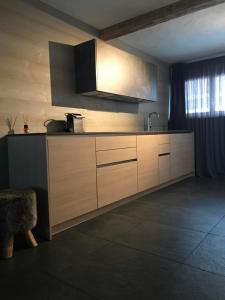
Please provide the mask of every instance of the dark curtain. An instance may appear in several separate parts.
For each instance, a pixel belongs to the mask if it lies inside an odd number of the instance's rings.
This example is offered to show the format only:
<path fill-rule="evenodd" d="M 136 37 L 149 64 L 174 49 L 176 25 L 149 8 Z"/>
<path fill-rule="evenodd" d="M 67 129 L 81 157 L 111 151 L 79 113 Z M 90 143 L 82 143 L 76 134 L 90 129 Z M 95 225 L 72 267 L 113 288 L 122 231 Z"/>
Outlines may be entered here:
<path fill-rule="evenodd" d="M 185 71 L 184 64 L 176 64 L 172 66 L 171 65 L 170 74 L 170 85 L 171 91 L 170 89 L 171 96 L 170 109 L 170 113 L 169 128 L 172 129 L 181 130 L 186 128 L 185 103 L 185 86 L 184 84 L 185 80 L 184 73 Z"/>
<path fill-rule="evenodd" d="M 215 104 L 218 98 L 218 93 L 215 92 L 215 78 L 218 74 L 217 80 L 220 84 L 220 94 L 224 95 L 225 91 L 224 79 L 225 73 L 225 57 L 219 57 L 221 58 L 207 60 L 188 64 L 176 64 L 171 67 L 171 98 L 169 128 L 172 130 L 189 129 L 194 131 L 195 137 L 196 175 L 201 177 L 206 176 L 214 177 L 222 175 L 225 175 L 225 122 L 224 111 L 218 113 L 214 110 L 199 112 L 199 108 L 196 104 L 199 100 L 202 105 L 207 106 L 206 103 L 209 102 L 209 107 Z M 208 79 L 203 83 L 207 82 L 207 88 L 202 88 L 201 82 L 201 78 Z M 192 100 L 191 107 L 193 109 L 188 111 L 188 105 L 187 98 Z M 199 97 L 200 93 L 204 94 L 205 89 L 207 92 L 207 96 L 203 95 L 201 99 Z M 197 85 L 193 84 L 193 80 L 198 79 L 199 81 Z M 198 93 L 198 96 L 194 97 L 194 93 Z M 189 85 L 191 88 L 188 92 Z"/>

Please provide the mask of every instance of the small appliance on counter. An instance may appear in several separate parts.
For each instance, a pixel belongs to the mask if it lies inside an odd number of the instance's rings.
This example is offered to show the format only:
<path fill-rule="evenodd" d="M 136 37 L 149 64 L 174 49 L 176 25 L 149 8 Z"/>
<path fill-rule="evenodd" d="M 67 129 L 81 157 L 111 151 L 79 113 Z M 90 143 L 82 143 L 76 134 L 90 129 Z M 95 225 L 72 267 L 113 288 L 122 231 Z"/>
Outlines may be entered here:
<path fill-rule="evenodd" d="M 76 133 L 81 133 L 85 131 L 84 124 L 85 124 L 84 119 L 85 121 L 85 117 L 80 114 L 74 113 L 66 113 L 65 115 L 67 119 L 66 126 L 66 130 L 67 132 Z"/>
<path fill-rule="evenodd" d="M 80 114 L 76 113 L 66 113 L 65 116 L 66 116 L 66 120 L 58 120 L 50 119 L 45 121 L 44 124 L 47 130 L 47 133 L 61 133 L 65 132 L 72 133 L 83 133 L 85 130 L 85 121 L 84 123 L 85 117 Z"/>
<path fill-rule="evenodd" d="M 59 120 L 49 119 L 44 122 L 44 126 L 46 127 L 47 131 L 47 133 L 55 133 L 64 132 L 66 127 L 66 121 L 64 120 Z"/>

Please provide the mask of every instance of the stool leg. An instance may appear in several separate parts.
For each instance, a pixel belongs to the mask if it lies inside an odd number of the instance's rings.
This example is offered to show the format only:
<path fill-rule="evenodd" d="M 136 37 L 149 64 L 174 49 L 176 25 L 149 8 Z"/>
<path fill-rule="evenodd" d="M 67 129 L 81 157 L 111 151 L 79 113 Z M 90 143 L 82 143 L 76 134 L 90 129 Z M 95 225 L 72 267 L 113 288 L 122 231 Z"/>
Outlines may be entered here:
<path fill-rule="evenodd" d="M 14 241 L 14 235 L 8 235 L 4 237 L 3 242 L 3 258 L 5 258 L 5 259 L 13 257 L 13 253 Z"/>
<path fill-rule="evenodd" d="M 37 247 L 38 245 L 37 241 L 35 239 L 31 230 L 27 230 L 26 232 L 25 230 L 25 235 L 27 242 L 30 247 Z"/>

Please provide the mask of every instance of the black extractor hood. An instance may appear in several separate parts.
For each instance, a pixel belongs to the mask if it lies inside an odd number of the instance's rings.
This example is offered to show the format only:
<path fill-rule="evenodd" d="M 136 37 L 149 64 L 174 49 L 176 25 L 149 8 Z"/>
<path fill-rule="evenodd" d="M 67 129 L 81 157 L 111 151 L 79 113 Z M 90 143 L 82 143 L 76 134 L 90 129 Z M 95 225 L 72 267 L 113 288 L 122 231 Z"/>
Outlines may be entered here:
<path fill-rule="evenodd" d="M 94 39 L 75 46 L 75 65 L 76 87 L 76 92 L 83 95 L 121 101 L 132 102 L 142 102 L 157 101 L 157 66 L 143 60 L 136 56 L 119 49 L 99 40 Z"/>

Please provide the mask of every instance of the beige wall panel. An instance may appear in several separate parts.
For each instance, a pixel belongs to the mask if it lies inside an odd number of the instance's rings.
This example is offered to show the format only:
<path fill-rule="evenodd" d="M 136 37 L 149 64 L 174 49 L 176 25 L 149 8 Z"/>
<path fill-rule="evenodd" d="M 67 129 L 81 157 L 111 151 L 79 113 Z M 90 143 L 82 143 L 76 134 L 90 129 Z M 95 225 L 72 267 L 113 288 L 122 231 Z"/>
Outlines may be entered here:
<path fill-rule="evenodd" d="M 52 106 L 49 60 L 49 41 L 57 43 L 64 43 L 70 45 L 74 45 L 87 40 L 93 37 L 77 28 L 43 12 L 37 8 L 33 7 L 21 0 L 9 0 L 0 2 L 0 56 L 2 63 L 0 67 L 0 76 L 1 82 L 0 99 L 14 99 L 13 103 L 9 101 L 6 113 L 11 114 L 14 110 L 14 106 L 20 106 L 20 102 L 27 101 L 27 105 L 20 110 L 19 114 L 29 114 L 31 118 L 37 113 L 31 109 L 35 102 L 40 103 L 40 110 L 43 102 L 48 102 L 48 107 L 43 115 L 46 119 L 51 118 L 53 114 L 56 119 L 64 119 L 64 113 L 68 111 L 75 112 L 82 112 L 86 117 L 86 131 L 132 131 L 143 130 L 144 124 L 144 119 L 150 111 L 158 111 L 161 115 L 160 119 L 154 125 L 161 128 L 167 126 L 167 117 L 166 113 L 168 106 L 168 65 L 149 58 L 154 63 L 158 64 L 159 92 L 159 101 L 155 103 L 140 104 L 139 106 L 132 104 L 101 100 L 84 97 L 78 97 L 75 93 L 70 95 L 64 94 L 65 106 L 58 110 L 56 106 Z M 34 128 L 40 128 L 39 131 L 46 131 L 41 123 L 31 125 L 32 133 Z M 4 135 L 4 127 L 1 127 L 1 134 Z M 39 121 L 34 116 L 33 120 Z"/>
<path fill-rule="evenodd" d="M 59 120 L 64 119 L 64 113 L 69 112 L 76 113 L 82 113 L 86 118 L 86 131 L 141 131 L 144 127 L 144 118 L 146 118 L 149 112 L 156 111 L 160 113 L 160 119 L 155 121 L 153 127 L 158 129 L 167 128 L 168 94 L 169 70 L 168 65 L 143 54 L 138 51 L 132 51 L 128 46 L 126 50 L 158 65 L 158 86 L 159 100 L 153 104 L 152 102 L 139 105 L 102 100 L 80 96 L 75 94 L 73 85 L 70 92 L 67 91 L 65 82 L 62 80 L 58 87 L 62 91 L 54 97 L 61 102 L 56 104 L 53 100 L 51 85 L 51 80 L 53 77 L 60 76 L 57 72 L 50 74 L 49 42 L 71 45 L 75 45 L 93 38 L 90 34 L 71 25 L 34 7 L 27 2 L 20 0 L 9 0 L 5 1 L 0 1 L 0 58 L 1 62 L 0 71 L 0 118 L 4 119 L 8 116 L 13 115 L 17 112 L 18 120 L 15 128 L 17 133 L 21 133 L 23 123 L 22 114 L 29 115 L 29 120 L 30 132 L 46 132 L 43 121 L 52 118 Z M 0 121 L 0 136 L 7 134 L 7 127 L 4 122 Z M 63 57 L 54 57 L 54 64 Z"/>

